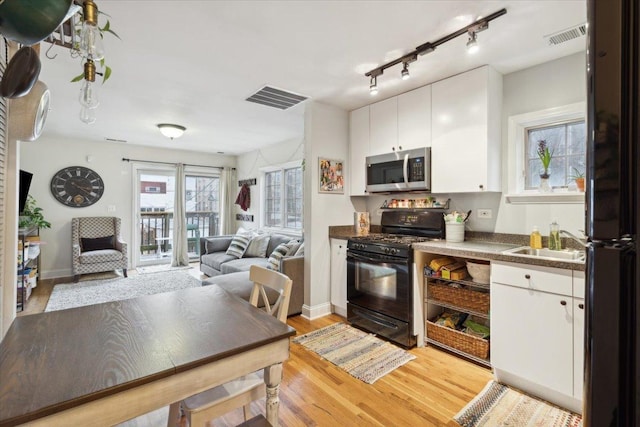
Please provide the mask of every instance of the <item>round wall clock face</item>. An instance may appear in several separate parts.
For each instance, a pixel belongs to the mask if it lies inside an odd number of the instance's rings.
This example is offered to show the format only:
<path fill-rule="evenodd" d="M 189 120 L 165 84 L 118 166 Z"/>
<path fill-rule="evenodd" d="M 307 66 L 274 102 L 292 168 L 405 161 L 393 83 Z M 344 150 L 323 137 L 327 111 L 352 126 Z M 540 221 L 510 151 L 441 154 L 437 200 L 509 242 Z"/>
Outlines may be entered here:
<path fill-rule="evenodd" d="M 79 166 L 71 166 L 58 171 L 53 177 L 51 181 L 51 191 L 53 195 L 58 201 L 67 206 L 74 207 L 87 207 L 97 202 L 101 197 L 104 191 L 104 184 L 100 176 L 94 171 L 85 167 Z"/>

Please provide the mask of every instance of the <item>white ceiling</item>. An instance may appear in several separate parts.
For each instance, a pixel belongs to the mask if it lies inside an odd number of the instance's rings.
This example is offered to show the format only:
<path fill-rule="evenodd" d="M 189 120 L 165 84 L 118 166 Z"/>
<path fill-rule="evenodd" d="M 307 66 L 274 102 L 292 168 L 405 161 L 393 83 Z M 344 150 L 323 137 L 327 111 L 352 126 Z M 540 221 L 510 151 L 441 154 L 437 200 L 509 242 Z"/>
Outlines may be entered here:
<path fill-rule="evenodd" d="M 55 46 L 48 55 L 58 54 L 54 60 L 43 56 L 50 44 L 42 43 L 40 79 L 51 88 L 53 104 L 42 136 L 99 141 L 111 138 L 132 144 L 236 155 L 279 142 L 303 136 L 304 103 L 285 111 L 247 102 L 246 98 L 265 84 L 307 96 L 313 100 L 351 110 L 484 64 L 490 64 L 504 74 L 584 50 L 585 36 L 557 46 L 549 46 L 543 36 L 586 22 L 586 0 L 558 1 L 543 0 L 525 1 L 211 1 L 96 0 L 99 9 L 110 16 L 111 27 L 122 39 L 105 35 L 106 64 L 114 70 L 111 77 L 101 88 L 96 124 L 87 125 L 78 120 L 80 83 L 70 83 L 71 79 L 82 72 L 81 59 L 70 57 L 68 50 Z M 391 68 L 378 78 L 380 92 L 375 99 L 369 95 L 367 71 L 410 52 L 423 43 L 436 40 L 502 8 L 508 13 L 492 21 L 488 29 L 477 36 L 482 50 L 472 57 L 465 52 L 466 35 L 439 46 L 433 53 L 422 56 L 410 66 L 411 79 L 403 82 L 399 77 L 401 66 Z M 171 141 L 161 135 L 155 125 L 164 122 L 180 124 L 188 128 L 182 138 Z M 100 26 L 104 25 L 106 17 L 101 15 Z"/>

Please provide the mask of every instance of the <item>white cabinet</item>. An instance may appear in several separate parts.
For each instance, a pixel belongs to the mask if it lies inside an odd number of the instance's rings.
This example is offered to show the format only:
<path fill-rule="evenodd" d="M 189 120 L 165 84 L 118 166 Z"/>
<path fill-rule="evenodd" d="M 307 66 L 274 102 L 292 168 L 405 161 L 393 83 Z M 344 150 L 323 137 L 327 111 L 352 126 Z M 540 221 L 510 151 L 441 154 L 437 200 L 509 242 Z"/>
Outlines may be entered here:
<path fill-rule="evenodd" d="M 331 280 L 331 301 L 333 308 L 333 312 L 344 317 L 347 317 L 347 262 L 346 257 L 347 241 L 340 239 L 331 239 L 330 248 L 331 246 L 331 272 L 330 276 Z"/>
<path fill-rule="evenodd" d="M 445 193 L 491 191 L 501 191 L 501 126 L 502 76 L 487 65 L 434 83 L 431 86 L 432 103 L 431 139 L 432 153 L 432 193 Z"/>
<path fill-rule="evenodd" d="M 492 262 L 491 291 L 491 362 L 497 380 L 517 387 L 579 413 L 581 409 L 582 375 L 582 342 L 584 311 L 580 307 L 583 301 L 579 294 L 574 295 L 574 289 L 579 288 L 579 284 L 574 284 L 572 270 L 498 262 Z"/>
<path fill-rule="evenodd" d="M 368 106 L 350 112 L 350 144 L 349 148 L 350 180 L 348 184 L 351 196 L 367 195 L 366 188 L 366 157 L 369 152 L 369 106 Z"/>
<path fill-rule="evenodd" d="M 393 97 L 370 105 L 370 134 L 369 155 L 373 155 L 390 153 L 398 148 L 398 130 L 397 97 Z"/>
<path fill-rule="evenodd" d="M 427 85 L 392 98 L 370 105 L 370 127 L 371 131 L 370 138 L 369 155 L 386 154 L 391 152 L 431 146 L 431 86 Z"/>
<path fill-rule="evenodd" d="M 398 107 L 398 149 L 405 150 L 431 146 L 431 84 L 405 93 L 398 96 L 397 109 Z"/>

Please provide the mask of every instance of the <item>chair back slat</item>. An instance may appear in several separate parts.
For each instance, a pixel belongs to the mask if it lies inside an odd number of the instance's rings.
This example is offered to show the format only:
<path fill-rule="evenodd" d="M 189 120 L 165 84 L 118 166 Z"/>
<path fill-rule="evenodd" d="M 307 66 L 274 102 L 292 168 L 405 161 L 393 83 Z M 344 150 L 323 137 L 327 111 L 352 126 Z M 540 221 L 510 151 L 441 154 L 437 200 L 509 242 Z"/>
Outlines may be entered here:
<path fill-rule="evenodd" d="M 291 293 L 292 281 L 289 277 L 277 271 L 254 265 L 250 269 L 250 280 L 254 283 L 249 302 L 256 307 L 258 306 L 259 298 L 262 297 L 265 309 L 269 314 L 273 315 L 282 322 L 286 324 L 286 321 Z M 273 306 L 269 303 L 266 292 L 265 287 L 272 289 L 280 294 Z"/>

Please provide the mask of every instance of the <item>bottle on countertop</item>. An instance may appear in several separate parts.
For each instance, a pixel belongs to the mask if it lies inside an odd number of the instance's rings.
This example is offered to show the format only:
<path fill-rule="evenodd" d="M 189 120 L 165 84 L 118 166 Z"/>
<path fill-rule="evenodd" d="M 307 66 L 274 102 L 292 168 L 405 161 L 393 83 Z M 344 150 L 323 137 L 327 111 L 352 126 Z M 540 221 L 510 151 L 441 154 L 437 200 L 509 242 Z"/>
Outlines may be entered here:
<path fill-rule="evenodd" d="M 533 249 L 541 249 L 542 247 L 542 238 L 537 226 L 534 226 L 532 231 L 530 235 L 530 247 Z"/>
<path fill-rule="evenodd" d="M 552 250 L 562 250 L 559 230 L 559 224 L 555 221 L 551 223 L 550 228 L 548 247 Z"/>

